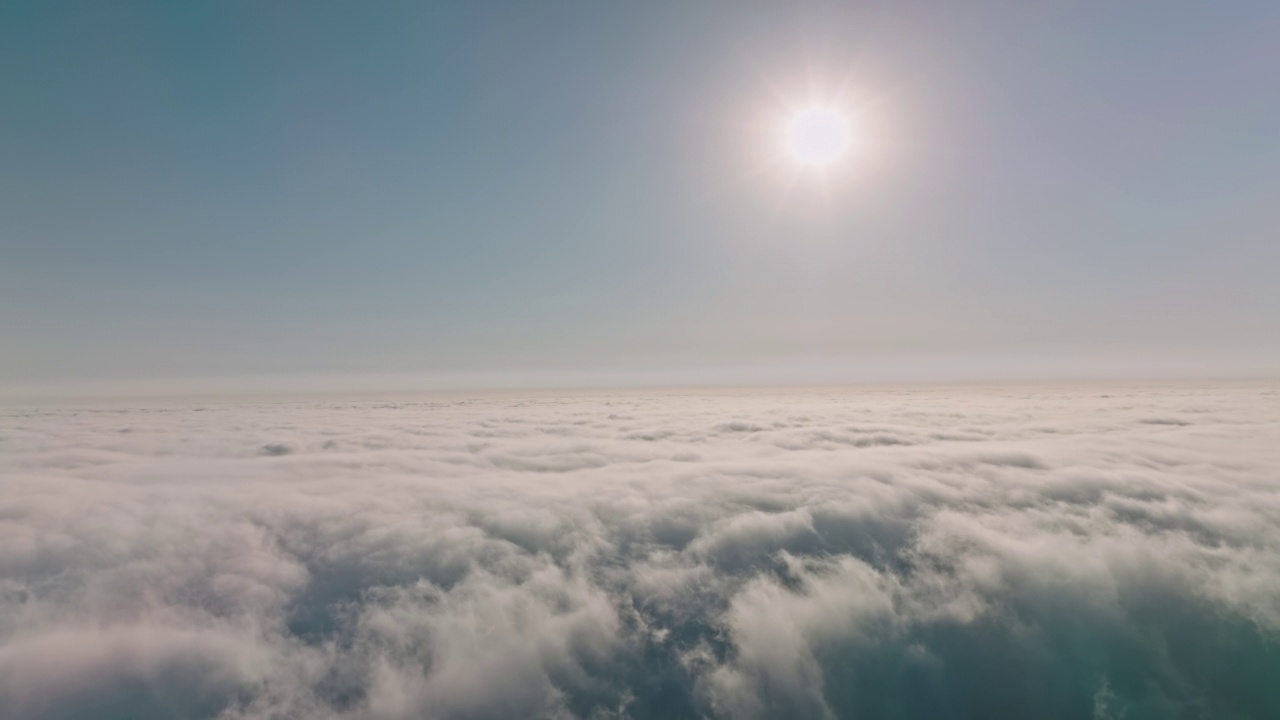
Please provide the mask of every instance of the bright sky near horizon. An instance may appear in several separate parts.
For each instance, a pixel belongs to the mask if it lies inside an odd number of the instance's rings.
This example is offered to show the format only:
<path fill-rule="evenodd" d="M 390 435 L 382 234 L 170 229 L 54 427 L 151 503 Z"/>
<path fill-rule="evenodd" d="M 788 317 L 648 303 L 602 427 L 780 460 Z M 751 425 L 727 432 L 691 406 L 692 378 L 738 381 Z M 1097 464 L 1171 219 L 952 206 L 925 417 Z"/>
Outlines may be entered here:
<path fill-rule="evenodd" d="M 197 378 L 467 374 L 487 378 L 658 378 L 665 382 L 714 380 L 722 367 L 749 381 L 941 380 L 1114 373 L 1261 374 L 1280 370 L 1280 91 L 1280 4 L 1273 2 L 908 2 L 168 3 L 11 2 L 0 9 L 0 386 Z M 818 141 L 841 145 L 838 162 L 795 162 L 796 110 L 836 106 L 850 137 L 817 122 Z"/>

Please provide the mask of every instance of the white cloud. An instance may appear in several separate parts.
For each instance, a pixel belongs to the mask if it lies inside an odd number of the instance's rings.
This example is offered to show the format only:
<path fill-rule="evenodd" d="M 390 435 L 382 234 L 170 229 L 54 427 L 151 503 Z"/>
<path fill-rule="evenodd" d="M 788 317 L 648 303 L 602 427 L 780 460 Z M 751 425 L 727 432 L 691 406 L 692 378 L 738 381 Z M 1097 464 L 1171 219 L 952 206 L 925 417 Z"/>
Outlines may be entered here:
<path fill-rule="evenodd" d="M 350 718 L 607 717 L 1021 717 L 1166 716 L 1273 717 L 1280 708 L 1280 516 L 1280 407 L 1267 387 L 903 389 L 484 397 L 425 402 L 318 402 L 8 410 L 0 417 L 0 704 L 13 719 L 94 717 Z"/>

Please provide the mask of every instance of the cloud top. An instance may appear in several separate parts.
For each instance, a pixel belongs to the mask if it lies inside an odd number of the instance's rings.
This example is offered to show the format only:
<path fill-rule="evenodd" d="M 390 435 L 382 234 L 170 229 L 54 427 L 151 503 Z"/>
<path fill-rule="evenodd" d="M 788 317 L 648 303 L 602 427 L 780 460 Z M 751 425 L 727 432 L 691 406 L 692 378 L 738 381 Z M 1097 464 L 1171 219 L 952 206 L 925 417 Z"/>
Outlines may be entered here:
<path fill-rule="evenodd" d="M 809 717 L 1280 718 L 1280 393 L 1270 387 L 1222 388 L 910 389 L 486 397 L 427 402 L 331 402 L 5 410 L 0 422 L 0 702 L 10 718 L 550 718 Z"/>

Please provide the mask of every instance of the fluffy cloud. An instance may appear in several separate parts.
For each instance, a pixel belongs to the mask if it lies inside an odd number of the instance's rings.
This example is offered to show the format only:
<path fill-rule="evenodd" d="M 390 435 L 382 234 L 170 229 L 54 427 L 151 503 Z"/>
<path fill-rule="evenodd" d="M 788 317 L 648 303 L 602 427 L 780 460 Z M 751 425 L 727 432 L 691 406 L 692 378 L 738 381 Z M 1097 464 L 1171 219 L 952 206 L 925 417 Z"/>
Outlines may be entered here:
<path fill-rule="evenodd" d="M 124 406 L 3 411 L 0 421 L 0 703 L 5 718 L 193 718 L 252 719 L 817 717 L 1280 718 L 1280 393 L 1269 387 L 1167 388 L 908 389 L 477 397 L 428 402 L 338 402 Z"/>

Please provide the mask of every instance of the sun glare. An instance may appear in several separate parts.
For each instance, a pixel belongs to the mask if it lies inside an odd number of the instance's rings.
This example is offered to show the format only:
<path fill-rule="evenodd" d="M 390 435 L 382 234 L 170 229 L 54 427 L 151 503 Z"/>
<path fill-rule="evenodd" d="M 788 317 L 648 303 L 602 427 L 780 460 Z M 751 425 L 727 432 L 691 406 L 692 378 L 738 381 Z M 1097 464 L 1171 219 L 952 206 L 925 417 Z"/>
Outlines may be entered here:
<path fill-rule="evenodd" d="M 806 165 L 817 167 L 827 166 L 842 158 L 848 151 L 852 141 L 850 125 L 846 116 L 835 110 L 822 106 L 801 111 L 792 118 L 786 130 L 786 145 L 793 159 Z"/>

